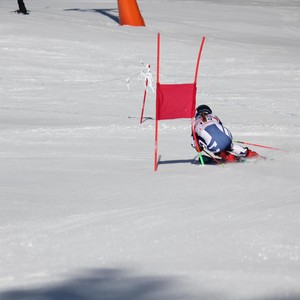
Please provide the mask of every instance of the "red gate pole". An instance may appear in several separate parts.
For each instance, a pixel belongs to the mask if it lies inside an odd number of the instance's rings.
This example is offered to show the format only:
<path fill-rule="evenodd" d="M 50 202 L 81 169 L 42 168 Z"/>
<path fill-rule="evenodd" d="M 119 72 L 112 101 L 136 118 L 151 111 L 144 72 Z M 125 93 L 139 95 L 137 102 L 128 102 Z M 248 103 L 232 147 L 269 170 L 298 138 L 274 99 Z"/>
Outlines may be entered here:
<path fill-rule="evenodd" d="M 205 36 L 203 36 L 202 41 L 201 43 L 199 52 L 197 62 L 195 74 L 194 83 L 197 83 L 198 73 L 198 72 L 200 61 L 201 56 L 205 40 Z"/>
<path fill-rule="evenodd" d="M 159 89 L 158 87 L 159 85 L 159 80 L 160 80 L 159 76 L 160 72 L 160 33 L 158 33 L 157 38 L 157 78 L 156 83 L 157 81 L 156 96 L 156 111 L 155 130 L 155 144 L 154 163 L 154 171 L 157 171 L 158 163 L 158 100 L 157 102 Z"/>
<path fill-rule="evenodd" d="M 194 82 L 195 86 L 197 83 L 198 73 L 200 62 L 202 52 L 205 40 L 205 36 L 203 36 L 199 51 L 197 60 L 195 73 Z M 201 163 L 202 166 L 204 166 L 203 156 L 202 158 L 202 156 L 200 147 L 197 140 L 195 132 L 194 126 L 192 123 L 192 132 L 196 147 L 196 149 L 198 153 L 199 159 Z"/>

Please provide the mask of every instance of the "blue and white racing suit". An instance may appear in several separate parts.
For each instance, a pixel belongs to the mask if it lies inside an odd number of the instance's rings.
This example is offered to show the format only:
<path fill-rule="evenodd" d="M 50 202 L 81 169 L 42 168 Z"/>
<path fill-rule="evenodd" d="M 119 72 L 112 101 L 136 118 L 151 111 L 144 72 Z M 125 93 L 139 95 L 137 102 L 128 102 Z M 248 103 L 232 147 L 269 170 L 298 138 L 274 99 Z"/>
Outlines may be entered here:
<path fill-rule="evenodd" d="M 240 156 L 246 155 L 247 149 L 239 145 L 233 144 L 232 139 L 232 135 L 230 131 L 225 127 L 222 124 L 218 117 L 212 114 L 205 115 L 206 121 L 201 116 L 196 119 L 193 125 L 199 143 L 201 147 L 206 148 L 211 152 L 215 154 L 218 154 L 223 151 L 228 151 L 232 152 L 237 155 L 242 155 Z"/>

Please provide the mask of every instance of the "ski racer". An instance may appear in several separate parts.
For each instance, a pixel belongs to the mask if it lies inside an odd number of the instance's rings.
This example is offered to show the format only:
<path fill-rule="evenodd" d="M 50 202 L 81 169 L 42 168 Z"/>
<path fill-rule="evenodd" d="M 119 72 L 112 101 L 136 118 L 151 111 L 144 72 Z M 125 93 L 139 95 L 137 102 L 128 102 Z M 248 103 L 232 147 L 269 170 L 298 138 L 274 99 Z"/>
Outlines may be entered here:
<path fill-rule="evenodd" d="M 205 105 L 201 105 L 197 107 L 195 115 L 195 120 L 192 126 L 192 135 L 193 141 L 192 145 L 197 151 L 208 150 L 207 152 L 215 155 L 224 162 L 236 162 L 243 158 L 256 158 L 260 157 L 257 153 L 245 147 L 233 143 L 232 136 L 231 132 L 225 127 L 223 125 L 219 118 L 215 115 L 213 113 L 209 106 Z"/>

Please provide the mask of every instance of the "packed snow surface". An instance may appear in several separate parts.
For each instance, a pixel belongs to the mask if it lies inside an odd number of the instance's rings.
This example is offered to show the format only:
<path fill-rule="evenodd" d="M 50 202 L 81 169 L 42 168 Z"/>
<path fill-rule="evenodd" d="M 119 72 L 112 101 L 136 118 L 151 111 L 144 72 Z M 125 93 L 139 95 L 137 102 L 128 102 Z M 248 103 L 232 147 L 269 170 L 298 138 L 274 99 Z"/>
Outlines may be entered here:
<path fill-rule="evenodd" d="M 147 27 L 119 26 L 117 1 L 75 0 L 24 0 L 30 15 L 16 14 L 17 1 L 1 0 L 0 15 L 0 250 L 0 300 L 7 300 L 78 300 L 175 300 L 218 299 L 231 300 L 300 300 L 300 101 L 300 2 L 296 0 L 228 0 L 137 0 Z M 195 150 L 190 146 L 190 120 L 182 119 L 159 122 L 159 163 L 157 173 L 154 168 L 155 93 L 148 91 L 143 122 L 139 124 L 145 85 L 140 75 L 144 64 L 150 64 L 154 80 L 156 76 L 156 42 L 157 32 L 161 32 L 161 83 L 192 83 L 201 37 L 206 36 L 198 76 L 197 104 L 208 104 L 234 135 L 234 139 L 281 149 L 287 152 L 251 146 L 254 150 L 267 157 L 267 161 L 219 166 L 198 166 Z"/>

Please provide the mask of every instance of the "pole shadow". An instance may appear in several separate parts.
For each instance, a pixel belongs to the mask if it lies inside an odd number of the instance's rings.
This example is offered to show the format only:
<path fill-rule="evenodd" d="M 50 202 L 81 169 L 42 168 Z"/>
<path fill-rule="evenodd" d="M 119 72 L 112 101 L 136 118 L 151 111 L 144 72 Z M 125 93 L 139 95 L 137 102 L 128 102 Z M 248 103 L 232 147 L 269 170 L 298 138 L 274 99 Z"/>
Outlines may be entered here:
<path fill-rule="evenodd" d="M 120 22 L 118 14 L 118 10 L 117 8 L 103 9 L 86 9 L 75 8 L 71 9 L 66 9 L 63 11 L 73 11 L 86 12 L 90 12 L 99 13 L 109 18 L 115 22 L 119 24 Z"/>
<path fill-rule="evenodd" d="M 143 117 L 142 122 L 143 123 L 147 121 L 148 120 L 154 120 L 154 118 L 152 117 Z"/>
<path fill-rule="evenodd" d="M 182 159 L 170 160 L 166 160 L 162 161 L 161 158 L 163 156 L 159 155 L 158 162 L 157 164 L 160 165 L 177 164 L 198 164 L 197 159 L 196 161 L 197 156 L 191 159 Z"/>

